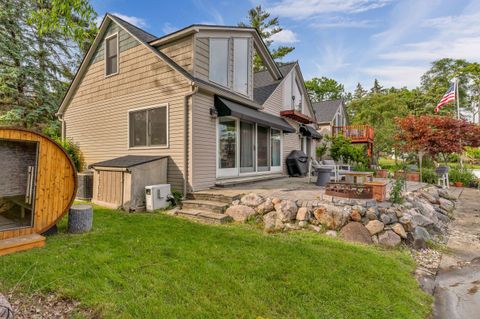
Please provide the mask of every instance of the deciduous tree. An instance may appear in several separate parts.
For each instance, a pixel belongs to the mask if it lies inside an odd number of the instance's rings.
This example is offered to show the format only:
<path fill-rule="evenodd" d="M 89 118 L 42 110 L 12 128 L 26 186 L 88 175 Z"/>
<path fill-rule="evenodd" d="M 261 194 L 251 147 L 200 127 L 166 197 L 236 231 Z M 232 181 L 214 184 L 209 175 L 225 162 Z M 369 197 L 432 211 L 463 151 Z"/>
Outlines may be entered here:
<path fill-rule="evenodd" d="M 313 102 L 328 100 L 340 99 L 345 97 L 345 93 L 344 86 L 333 79 L 325 77 L 319 78 L 315 77 L 310 80 L 305 81 L 305 85 L 308 91 L 310 98 Z"/>

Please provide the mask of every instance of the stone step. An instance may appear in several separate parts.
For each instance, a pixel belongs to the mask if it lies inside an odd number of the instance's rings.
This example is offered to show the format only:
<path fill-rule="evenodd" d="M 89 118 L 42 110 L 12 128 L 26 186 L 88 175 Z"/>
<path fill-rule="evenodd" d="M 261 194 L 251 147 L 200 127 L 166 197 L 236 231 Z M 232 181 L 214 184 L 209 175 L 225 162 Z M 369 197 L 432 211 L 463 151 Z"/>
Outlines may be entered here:
<path fill-rule="evenodd" d="M 228 215 L 199 210 L 193 209 L 182 209 L 176 211 L 176 215 L 186 218 L 206 223 L 213 224 L 224 224 L 232 221 L 232 218 Z"/>
<path fill-rule="evenodd" d="M 202 200 L 220 202 L 227 204 L 231 204 L 231 202 L 235 200 L 239 200 L 241 198 L 242 194 L 231 195 L 227 195 L 219 193 L 204 191 L 206 192 L 198 192 L 190 193 L 187 195 L 187 199 L 190 200 Z"/>
<path fill-rule="evenodd" d="M 27 235 L 6 239 L 0 241 L 0 256 L 12 253 L 26 250 L 37 247 L 43 247 L 45 244 L 45 237 L 38 234 L 30 234 Z"/>
<path fill-rule="evenodd" d="M 273 174 L 268 174 L 255 176 L 235 178 L 231 178 L 219 180 L 216 181 L 215 186 L 219 188 L 231 187 L 241 185 L 258 182 L 262 181 L 266 181 L 283 178 L 287 178 L 287 176 L 282 173 L 277 173 Z"/>
<path fill-rule="evenodd" d="M 204 211 L 210 211 L 212 212 L 221 214 L 222 213 L 228 208 L 229 204 L 224 202 L 208 200 L 185 200 L 183 201 L 182 202 L 182 209 L 196 209 Z"/>

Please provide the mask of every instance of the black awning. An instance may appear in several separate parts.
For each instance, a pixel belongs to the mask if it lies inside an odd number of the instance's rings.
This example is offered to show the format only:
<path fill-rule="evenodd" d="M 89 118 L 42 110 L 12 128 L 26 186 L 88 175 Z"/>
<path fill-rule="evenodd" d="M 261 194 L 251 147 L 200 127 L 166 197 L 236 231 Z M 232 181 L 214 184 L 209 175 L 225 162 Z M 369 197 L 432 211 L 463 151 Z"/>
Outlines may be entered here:
<path fill-rule="evenodd" d="M 282 118 L 268 113 L 262 112 L 252 108 L 247 107 L 241 104 L 226 99 L 215 95 L 215 100 L 214 104 L 218 114 L 218 116 L 232 116 L 237 117 L 241 119 L 253 122 L 271 127 L 282 130 L 283 132 L 292 133 L 296 132 L 295 128 Z"/>
<path fill-rule="evenodd" d="M 302 135 L 307 137 L 311 137 L 313 139 L 322 139 L 322 135 L 313 128 L 313 127 L 305 125 L 302 125 L 299 130 Z"/>

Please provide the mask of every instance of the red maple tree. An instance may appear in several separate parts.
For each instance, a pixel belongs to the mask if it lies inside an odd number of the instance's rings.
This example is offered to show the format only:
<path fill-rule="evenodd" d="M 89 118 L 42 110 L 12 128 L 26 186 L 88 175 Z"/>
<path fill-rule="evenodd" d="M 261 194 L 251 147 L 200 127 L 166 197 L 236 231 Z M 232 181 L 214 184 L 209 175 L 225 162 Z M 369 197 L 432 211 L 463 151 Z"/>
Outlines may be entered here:
<path fill-rule="evenodd" d="M 422 151 L 433 156 L 441 154 L 461 153 L 466 146 L 476 147 L 480 146 L 480 126 L 464 120 L 460 120 L 446 116 L 429 116 L 431 115 L 417 116 L 410 115 L 404 118 L 397 118 L 396 120 L 399 130 L 396 136 L 397 147 L 406 152 L 417 152 Z"/>

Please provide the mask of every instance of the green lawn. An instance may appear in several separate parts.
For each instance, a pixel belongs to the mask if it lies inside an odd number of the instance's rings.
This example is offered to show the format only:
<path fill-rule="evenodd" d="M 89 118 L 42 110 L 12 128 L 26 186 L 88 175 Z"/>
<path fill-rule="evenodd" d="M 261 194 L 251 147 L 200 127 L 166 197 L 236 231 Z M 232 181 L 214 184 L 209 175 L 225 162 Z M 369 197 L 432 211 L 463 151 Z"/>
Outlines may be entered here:
<path fill-rule="evenodd" d="M 353 245 L 308 232 L 267 235 L 249 225 L 212 226 L 199 224 L 161 214 L 129 214 L 96 207 L 94 229 L 90 234 L 72 235 L 64 234 L 65 220 L 61 224 L 61 234 L 48 238 L 46 248 L 0 257 L 0 289 L 5 292 L 13 287 L 27 293 L 53 291 L 60 295 L 78 300 L 86 307 L 91 308 L 105 318 L 410 318 L 425 318 L 430 309 L 431 299 L 420 290 L 412 275 L 414 263 L 405 251 L 383 251 L 377 248 Z"/>

